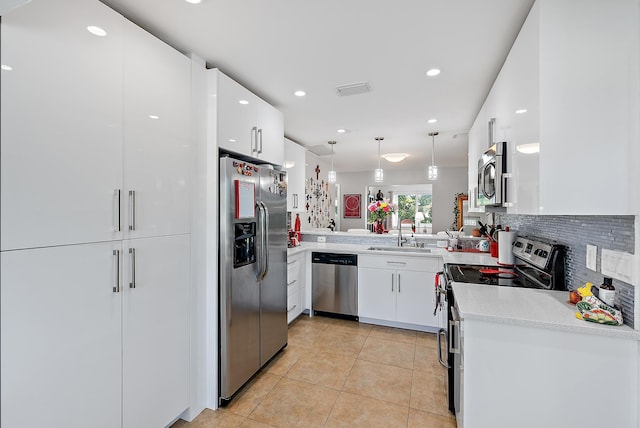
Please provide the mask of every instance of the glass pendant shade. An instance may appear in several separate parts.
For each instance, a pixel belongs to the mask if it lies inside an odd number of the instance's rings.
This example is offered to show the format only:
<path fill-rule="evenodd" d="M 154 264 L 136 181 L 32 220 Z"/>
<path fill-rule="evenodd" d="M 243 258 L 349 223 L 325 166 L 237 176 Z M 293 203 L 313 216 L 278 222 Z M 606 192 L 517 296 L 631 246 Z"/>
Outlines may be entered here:
<path fill-rule="evenodd" d="M 374 181 L 378 183 L 383 181 L 383 170 L 380 165 L 380 156 L 381 158 L 380 149 L 380 142 L 385 139 L 383 138 L 385 137 L 376 137 L 375 140 L 377 141 L 378 145 L 378 166 L 374 171 Z"/>
<path fill-rule="evenodd" d="M 434 181 L 432 180 L 437 180 L 438 176 L 438 168 L 435 164 L 435 136 L 439 134 L 439 132 L 429 132 L 428 135 L 432 137 L 432 160 L 431 164 L 428 168 L 428 179 Z"/>
<path fill-rule="evenodd" d="M 438 167 L 434 165 L 430 165 L 428 168 L 428 179 L 431 180 L 437 180 L 438 176 Z"/>
<path fill-rule="evenodd" d="M 336 170 L 335 172 L 333 160 L 334 156 L 334 146 L 336 143 L 336 141 L 329 141 L 328 143 L 331 147 L 331 169 L 328 173 L 328 182 L 331 183 L 336 183 L 337 177 Z"/>

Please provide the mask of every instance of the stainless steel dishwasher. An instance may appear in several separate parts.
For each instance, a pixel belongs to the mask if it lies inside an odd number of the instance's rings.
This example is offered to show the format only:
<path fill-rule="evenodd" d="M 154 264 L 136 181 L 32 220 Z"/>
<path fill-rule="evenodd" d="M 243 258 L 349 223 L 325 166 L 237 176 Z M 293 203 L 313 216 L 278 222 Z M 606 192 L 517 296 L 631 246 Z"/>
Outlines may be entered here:
<path fill-rule="evenodd" d="M 312 252 L 312 308 L 314 312 L 336 314 L 356 319 L 358 314 L 358 286 L 357 255 L 351 254 Z"/>

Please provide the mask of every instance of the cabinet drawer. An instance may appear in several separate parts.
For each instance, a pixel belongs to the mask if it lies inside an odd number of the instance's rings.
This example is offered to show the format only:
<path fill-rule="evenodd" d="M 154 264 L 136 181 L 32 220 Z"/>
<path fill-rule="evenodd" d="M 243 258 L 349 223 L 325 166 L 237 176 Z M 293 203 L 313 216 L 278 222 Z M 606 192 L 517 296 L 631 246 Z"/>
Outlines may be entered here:
<path fill-rule="evenodd" d="M 359 267 L 383 269 L 408 270 L 416 271 L 437 272 L 442 267 L 442 259 L 436 256 L 434 257 L 398 257 L 382 255 L 366 255 L 359 255 L 358 261 Z"/>
<path fill-rule="evenodd" d="M 298 278 L 300 270 L 300 263 L 301 263 L 299 258 L 293 258 L 295 259 L 290 259 L 287 263 L 287 284 L 291 284 L 290 283 Z"/>
<path fill-rule="evenodd" d="M 292 278 L 289 282 L 287 286 L 287 295 L 289 299 L 291 297 L 293 293 L 298 292 L 299 294 L 300 290 L 300 283 L 298 279 L 299 278 Z"/>

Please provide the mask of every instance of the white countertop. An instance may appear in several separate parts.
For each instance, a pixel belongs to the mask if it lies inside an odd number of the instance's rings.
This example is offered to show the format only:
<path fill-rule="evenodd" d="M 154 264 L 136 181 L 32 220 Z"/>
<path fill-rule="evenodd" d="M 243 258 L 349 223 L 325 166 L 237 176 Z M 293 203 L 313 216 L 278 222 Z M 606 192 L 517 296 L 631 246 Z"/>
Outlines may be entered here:
<path fill-rule="evenodd" d="M 640 331 L 634 330 L 628 326 L 611 326 L 594 323 L 577 319 L 575 315 L 576 309 L 575 305 L 567 303 L 569 296 L 567 291 L 554 291 L 458 283 L 453 283 L 452 286 L 461 317 L 465 319 L 474 319 L 506 324 L 543 328 L 567 332 L 591 334 L 628 339 L 640 340 Z"/>
<path fill-rule="evenodd" d="M 442 257 L 444 263 L 477 264 L 497 265 L 497 258 L 492 257 L 487 253 L 450 252 L 443 248 L 427 247 L 432 251 L 429 253 L 425 253 L 406 251 L 392 251 L 368 250 L 369 247 L 374 246 L 380 247 L 382 245 L 372 244 L 352 244 L 330 243 L 320 243 L 307 241 L 303 241 L 299 246 L 288 249 L 288 255 L 294 255 L 306 251 L 317 251 L 343 253 L 391 255 L 407 257 Z"/>
<path fill-rule="evenodd" d="M 492 286 L 476 284 L 453 283 L 453 288 L 462 318 L 475 319 L 507 324 L 535 327 L 570 332 L 602 335 L 606 336 L 640 340 L 640 330 L 635 330 L 628 326 L 608 326 L 575 319 L 576 306 L 568 303 L 568 292 Z M 358 254 L 372 254 L 407 257 L 442 257 L 444 263 L 495 265 L 498 260 L 485 253 L 450 252 L 443 248 L 430 247 L 431 253 L 419 253 L 392 251 L 368 250 L 371 245 L 356 244 L 322 243 L 303 241 L 300 246 L 288 249 L 288 256 L 307 251 L 316 251 Z"/>

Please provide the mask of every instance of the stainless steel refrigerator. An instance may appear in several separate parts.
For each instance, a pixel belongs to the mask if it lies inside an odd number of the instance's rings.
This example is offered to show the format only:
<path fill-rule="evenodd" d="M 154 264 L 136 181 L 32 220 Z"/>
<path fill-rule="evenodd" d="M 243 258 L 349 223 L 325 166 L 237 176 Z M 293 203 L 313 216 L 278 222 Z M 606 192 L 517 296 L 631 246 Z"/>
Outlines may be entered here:
<path fill-rule="evenodd" d="M 219 182 L 219 346 L 220 378 L 219 387 L 220 404 L 224 405 L 256 372 L 287 344 L 287 296 L 286 273 L 287 241 L 286 216 L 286 173 L 223 155 L 220 159 Z"/>

